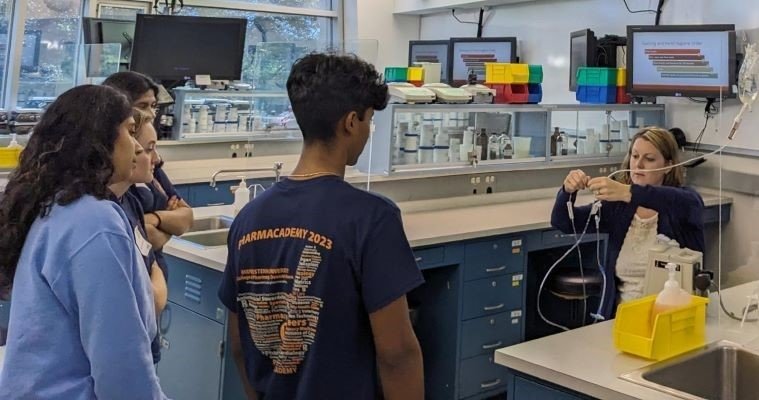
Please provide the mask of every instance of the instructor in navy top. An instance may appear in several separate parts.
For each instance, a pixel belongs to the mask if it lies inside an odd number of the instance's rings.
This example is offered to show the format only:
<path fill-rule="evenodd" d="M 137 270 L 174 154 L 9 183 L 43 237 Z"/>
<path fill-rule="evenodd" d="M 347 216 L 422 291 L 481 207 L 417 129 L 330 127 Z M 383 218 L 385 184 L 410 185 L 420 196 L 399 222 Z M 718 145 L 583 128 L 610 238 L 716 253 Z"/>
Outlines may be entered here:
<path fill-rule="evenodd" d="M 288 96 L 305 141 L 300 159 L 292 175 L 257 197 L 240 212 L 230 229 L 227 264 L 219 292 L 220 299 L 230 310 L 230 340 L 249 398 L 281 399 L 374 399 L 384 395 L 386 399 L 424 399 L 423 371 L 421 351 L 409 319 L 406 293 L 424 282 L 404 233 L 399 209 L 388 199 L 353 187 L 343 180 L 346 165 L 354 165 L 367 142 L 374 111 L 385 109 L 387 102 L 387 87 L 373 66 L 355 57 L 313 54 L 295 62 L 287 82 Z"/>
<path fill-rule="evenodd" d="M 630 147 L 621 168 L 634 171 L 618 174 L 619 181 L 603 177 L 591 178 L 580 170 L 571 170 L 557 196 L 550 223 L 565 233 L 574 233 L 566 202 L 575 203 L 577 190 L 590 189 L 602 204 L 598 231 L 609 234 L 604 272 L 607 278 L 605 300 L 600 313 L 606 318 L 612 318 L 619 302 L 641 297 L 648 257 L 648 251 L 655 242 L 657 233 L 677 241 L 681 246 L 698 251 L 704 252 L 703 220 L 703 201 L 698 193 L 684 186 L 682 167 L 678 166 L 678 147 L 673 135 L 665 129 L 650 127 L 641 130 L 633 136 Z M 591 213 L 591 205 L 573 206 L 574 228 L 581 233 Z M 596 232 L 595 222 L 591 221 L 588 232 Z M 654 172 L 642 171 L 669 167 L 674 167 Z"/>

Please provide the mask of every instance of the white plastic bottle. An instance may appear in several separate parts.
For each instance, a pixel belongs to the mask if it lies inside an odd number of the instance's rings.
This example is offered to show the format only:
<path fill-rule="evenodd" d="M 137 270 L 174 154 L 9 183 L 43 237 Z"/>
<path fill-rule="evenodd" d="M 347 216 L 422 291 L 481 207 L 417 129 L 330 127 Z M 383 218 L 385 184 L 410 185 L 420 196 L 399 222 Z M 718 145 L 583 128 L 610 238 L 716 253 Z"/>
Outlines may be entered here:
<path fill-rule="evenodd" d="M 668 271 L 669 277 L 664 286 L 664 289 L 658 294 L 651 313 L 651 326 L 653 326 L 657 316 L 661 313 L 686 306 L 691 305 L 691 295 L 681 288 L 679 282 L 674 278 L 677 270 L 677 264 L 673 263 L 667 263 L 666 267 Z"/>
<path fill-rule="evenodd" d="M 234 215 L 236 216 L 239 212 L 250 200 L 250 191 L 247 186 L 247 184 L 244 177 L 240 177 L 241 181 L 238 187 L 234 193 Z"/>

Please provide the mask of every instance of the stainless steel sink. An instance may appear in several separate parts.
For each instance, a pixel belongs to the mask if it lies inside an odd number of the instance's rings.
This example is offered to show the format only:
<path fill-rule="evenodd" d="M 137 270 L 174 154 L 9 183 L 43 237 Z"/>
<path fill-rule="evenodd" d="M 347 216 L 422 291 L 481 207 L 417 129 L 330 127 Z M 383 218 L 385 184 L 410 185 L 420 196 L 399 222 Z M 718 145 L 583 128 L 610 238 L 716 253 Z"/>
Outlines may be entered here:
<path fill-rule="evenodd" d="M 667 360 L 663 361 L 621 376 L 621 378 L 684 399 L 717 399 L 724 400 L 751 399 L 759 397 L 759 353 L 752 351 L 732 342 L 722 341 L 710 344 L 704 348 Z"/>
<path fill-rule="evenodd" d="M 214 230 L 195 232 L 187 233 L 176 239 L 179 240 L 189 242 L 195 245 L 206 248 L 209 247 L 226 246 L 229 229 L 217 229 L 219 230 Z"/>
<path fill-rule="evenodd" d="M 228 229 L 231 225 L 234 218 L 218 215 L 198 219 L 194 220 L 192 227 L 188 232 L 194 232 L 214 230 L 221 229 Z"/>

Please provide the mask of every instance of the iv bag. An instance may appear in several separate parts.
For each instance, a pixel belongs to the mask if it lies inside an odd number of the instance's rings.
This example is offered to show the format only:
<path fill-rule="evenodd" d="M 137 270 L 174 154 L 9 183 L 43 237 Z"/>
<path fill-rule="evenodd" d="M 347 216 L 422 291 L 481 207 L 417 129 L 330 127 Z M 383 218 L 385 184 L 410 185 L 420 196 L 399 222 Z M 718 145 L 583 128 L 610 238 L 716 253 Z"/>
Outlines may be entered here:
<path fill-rule="evenodd" d="M 745 57 L 739 73 L 738 86 L 738 97 L 743 104 L 750 106 L 756 99 L 757 95 L 759 92 L 758 86 L 759 82 L 759 53 L 757 50 L 757 46 L 754 42 L 746 46 L 745 53 Z"/>

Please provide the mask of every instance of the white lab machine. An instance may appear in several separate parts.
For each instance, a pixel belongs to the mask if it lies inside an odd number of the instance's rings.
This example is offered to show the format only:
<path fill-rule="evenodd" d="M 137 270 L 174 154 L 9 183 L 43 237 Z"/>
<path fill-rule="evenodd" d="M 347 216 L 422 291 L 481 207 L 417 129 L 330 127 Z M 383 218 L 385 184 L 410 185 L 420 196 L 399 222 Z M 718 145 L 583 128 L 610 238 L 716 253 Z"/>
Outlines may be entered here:
<path fill-rule="evenodd" d="M 676 280 L 680 282 L 682 289 L 690 293 L 694 293 L 694 277 L 702 268 L 703 253 L 697 251 L 685 248 L 681 248 L 677 242 L 662 235 L 658 235 L 657 242 L 649 251 L 648 260 L 648 266 L 645 277 L 643 295 L 645 296 L 659 293 L 668 279 L 669 272 L 666 268 L 667 263 L 677 263 Z"/>
<path fill-rule="evenodd" d="M 434 92 L 428 89 L 420 87 L 417 87 L 409 83 L 403 82 L 393 82 L 387 84 L 390 97 L 389 103 L 431 103 L 435 101 L 436 97 Z"/>
<path fill-rule="evenodd" d="M 473 100 L 472 102 L 476 104 L 492 104 L 496 95 L 496 91 L 483 85 L 479 84 L 466 84 L 459 88 L 468 92 L 472 95 Z"/>
<path fill-rule="evenodd" d="M 472 101 L 473 95 L 469 92 L 460 88 L 454 88 L 444 83 L 429 83 L 422 86 L 424 88 L 431 90 L 436 96 L 438 103 L 448 103 L 452 104 L 459 103 L 468 103 Z"/>

